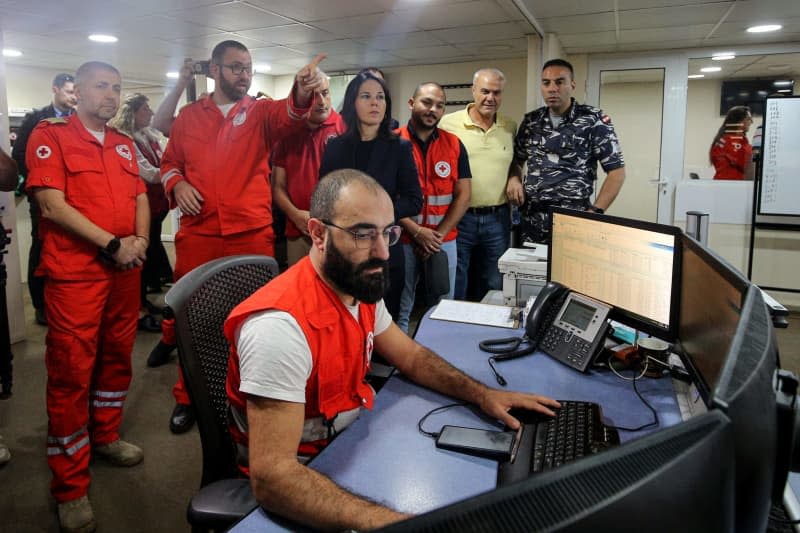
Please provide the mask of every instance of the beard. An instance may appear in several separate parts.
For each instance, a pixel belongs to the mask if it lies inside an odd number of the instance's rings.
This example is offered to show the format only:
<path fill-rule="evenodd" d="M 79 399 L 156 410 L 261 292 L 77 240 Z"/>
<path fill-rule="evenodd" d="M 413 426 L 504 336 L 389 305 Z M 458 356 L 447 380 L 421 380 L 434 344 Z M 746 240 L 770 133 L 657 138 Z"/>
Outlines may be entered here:
<path fill-rule="evenodd" d="M 373 258 L 356 265 L 347 259 L 334 244 L 331 238 L 322 266 L 323 273 L 336 288 L 352 296 L 359 301 L 370 304 L 376 303 L 382 298 L 389 286 L 389 265 L 388 261 Z M 381 267 L 381 271 L 377 273 L 366 274 L 364 270 Z"/>
<path fill-rule="evenodd" d="M 229 82 L 224 76 L 220 76 L 219 83 L 218 82 L 219 88 L 226 97 L 232 101 L 236 101 L 241 100 L 246 93 L 247 89 L 246 88 L 244 92 L 234 84 Z"/>

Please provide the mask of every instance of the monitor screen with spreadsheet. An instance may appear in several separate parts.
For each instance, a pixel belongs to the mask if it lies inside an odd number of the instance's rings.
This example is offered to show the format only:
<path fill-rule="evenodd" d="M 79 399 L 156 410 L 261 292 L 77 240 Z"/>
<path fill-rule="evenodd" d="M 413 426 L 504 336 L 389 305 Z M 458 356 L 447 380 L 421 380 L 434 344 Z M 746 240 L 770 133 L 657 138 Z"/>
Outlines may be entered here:
<path fill-rule="evenodd" d="M 562 284 L 574 291 L 604 302 L 614 307 L 611 318 L 631 327 L 666 340 L 674 340 L 677 335 L 680 263 L 679 228 L 600 214 L 553 207 L 552 220 L 552 240 L 549 249 L 548 279 Z"/>

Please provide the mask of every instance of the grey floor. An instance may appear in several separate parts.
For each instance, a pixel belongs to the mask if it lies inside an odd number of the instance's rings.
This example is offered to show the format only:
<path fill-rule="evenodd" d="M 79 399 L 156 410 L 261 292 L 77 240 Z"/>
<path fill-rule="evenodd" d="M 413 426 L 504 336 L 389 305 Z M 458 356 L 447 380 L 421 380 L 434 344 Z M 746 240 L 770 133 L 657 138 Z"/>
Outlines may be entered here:
<path fill-rule="evenodd" d="M 126 406 L 122 432 L 123 438 L 139 445 L 144 449 L 145 459 L 142 464 L 128 469 L 115 468 L 101 462 L 93 462 L 91 468 L 93 479 L 90 496 L 101 532 L 178 532 L 190 530 L 185 520 L 186 504 L 199 484 L 201 456 L 199 438 L 196 428 L 182 436 L 169 433 L 168 421 L 173 405 L 171 390 L 176 374 L 175 363 L 153 369 L 147 368 L 145 362 L 149 351 L 159 338 L 158 334 L 140 332 L 137 337 L 133 358 L 134 375 Z M 27 340 L 14 345 L 14 386 L 12 398 L 0 402 L 0 432 L 11 449 L 12 461 L 0 469 L 0 532 L 58 532 L 54 503 L 48 492 L 49 475 L 44 446 L 46 434 L 44 347 L 45 328 L 35 324 L 29 303 L 26 310 Z M 792 313 L 789 329 L 776 330 L 784 368 L 800 374 L 800 314 Z"/>

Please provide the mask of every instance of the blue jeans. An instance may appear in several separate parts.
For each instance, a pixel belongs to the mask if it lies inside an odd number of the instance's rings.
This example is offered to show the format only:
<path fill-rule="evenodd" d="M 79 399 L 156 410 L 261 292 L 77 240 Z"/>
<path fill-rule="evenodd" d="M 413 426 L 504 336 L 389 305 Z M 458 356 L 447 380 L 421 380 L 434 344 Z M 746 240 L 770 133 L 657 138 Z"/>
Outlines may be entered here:
<path fill-rule="evenodd" d="M 398 326 L 408 334 L 409 318 L 414 306 L 416 293 L 416 286 L 418 281 L 423 267 L 422 262 L 414 253 L 412 244 L 403 244 L 405 259 L 405 282 L 400 300 L 399 315 L 397 322 Z M 452 240 L 443 243 L 440 249 L 446 253 L 448 261 L 450 291 L 442 298 L 453 299 L 454 295 L 457 265 L 457 240 Z"/>
<path fill-rule="evenodd" d="M 480 263 L 481 273 L 478 294 L 483 295 L 489 290 L 502 290 L 502 276 L 498 269 L 498 260 L 508 248 L 510 235 L 510 214 L 508 206 L 504 205 L 492 213 L 476 215 L 467 211 L 458 225 L 457 248 L 457 269 L 454 299 L 464 300 L 467 294 L 467 287 L 469 276 L 469 267 L 473 248 L 481 246 L 481 259 Z"/>

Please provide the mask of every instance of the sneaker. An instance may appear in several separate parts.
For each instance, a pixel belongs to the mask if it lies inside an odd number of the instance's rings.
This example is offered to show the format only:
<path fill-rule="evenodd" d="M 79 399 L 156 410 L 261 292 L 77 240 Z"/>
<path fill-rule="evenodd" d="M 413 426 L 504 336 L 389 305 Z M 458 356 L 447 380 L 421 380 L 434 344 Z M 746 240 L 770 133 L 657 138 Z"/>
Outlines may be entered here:
<path fill-rule="evenodd" d="M 58 515 L 61 531 L 65 533 L 90 533 L 95 531 L 96 527 L 96 523 L 91 505 L 86 495 L 79 498 L 58 504 Z"/>
<path fill-rule="evenodd" d="M 157 345 L 153 349 L 149 355 L 147 361 L 147 367 L 157 367 L 165 364 L 169 361 L 170 355 L 176 346 L 167 344 L 160 340 Z"/>
<path fill-rule="evenodd" d="M 117 466 L 123 466 L 127 467 L 136 465 L 143 460 L 143 452 L 141 448 L 130 443 L 118 439 L 106 445 L 95 447 L 94 452 L 101 457 L 107 460 Z"/>

